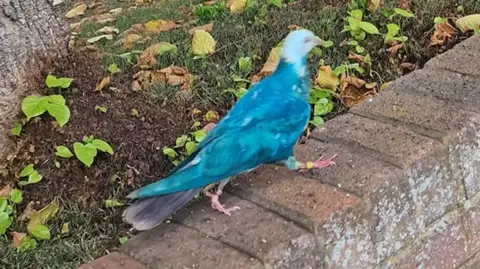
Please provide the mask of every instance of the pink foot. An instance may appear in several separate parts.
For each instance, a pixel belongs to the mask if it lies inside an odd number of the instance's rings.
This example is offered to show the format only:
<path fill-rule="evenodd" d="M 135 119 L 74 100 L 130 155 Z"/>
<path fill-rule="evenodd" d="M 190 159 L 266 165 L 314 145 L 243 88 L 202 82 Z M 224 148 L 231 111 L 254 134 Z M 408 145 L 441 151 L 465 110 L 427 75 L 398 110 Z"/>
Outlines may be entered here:
<path fill-rule="evenodd" d="M 229 208 L 225 208 L 219 201 L 219 198 L 222 193 L 222 191 L 218 191 L 214 194 L 209 192 L 206 192 L 206 195 L 211 198 L 211 204 L 212 208 L 217 210 L 229 216 L 231 216 L 231 212 L 241 209 L 239 208 L 241 207 L 235 206 Z"/>
<path fill-rule="evenodd" d="M 334 159 L 338 156 L 337 155 L 336 153 L 335 155 L 327 159 L 323 159 L 323 157 L 320 157 L 317 161 L 313 162 L 308 162 L 302 165 L 301 169 L 303 169 L 307 170 L 324 168 L 333 165 L 335 165 L 335 162 L 332 160 Z"/>

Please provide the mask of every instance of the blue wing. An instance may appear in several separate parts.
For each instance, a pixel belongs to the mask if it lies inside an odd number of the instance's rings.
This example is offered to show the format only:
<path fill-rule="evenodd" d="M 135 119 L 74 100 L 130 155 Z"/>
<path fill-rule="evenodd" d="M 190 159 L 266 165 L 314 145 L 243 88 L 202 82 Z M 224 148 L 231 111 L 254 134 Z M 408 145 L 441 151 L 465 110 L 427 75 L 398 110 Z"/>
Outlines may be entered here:
<path fill-rule="evenodd" d="M 310 106 L 304 98 L 284 89 L 285 85 L 266 79 L 263 83 L 255 84 L 237 103 L 232 109 L 214 128 L 197 147 L 191 155 L 172 171 L 168 177 L 139 189 L 131 194 L 129 198 L 143 198 L 167 194 L 206 186 L 207 185 L 252 169 L 264 163 L 271 163 L 283 160 L 293 155 L 293 148 L 298 138 L 304 130 L 310 116 Z"/>

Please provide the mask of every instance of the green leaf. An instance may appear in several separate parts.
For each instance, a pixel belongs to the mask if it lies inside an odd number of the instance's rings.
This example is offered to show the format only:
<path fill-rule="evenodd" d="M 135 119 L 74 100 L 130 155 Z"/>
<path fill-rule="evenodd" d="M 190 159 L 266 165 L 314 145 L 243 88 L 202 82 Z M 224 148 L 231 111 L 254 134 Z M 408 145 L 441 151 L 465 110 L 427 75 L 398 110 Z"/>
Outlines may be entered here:
<path fill-rule="evenodd" d="M 0 236 L 4 234 L 5 234 L 6 230 L 11 226 L 12 222 L 9 216 L 6 212 L 1 212 L 0 215 Z"/>
<path fill-rule="evenodd" d="M 282 6 L 282 1 L 280 0 L 269 0 L 270 4 L 271 4 L 279 8 L 282 8 L 283 4 Z"/>
<path fill-rule="evenodd" d="M 370 34 L 380 34 L 379 31 L 376 26 L 368 22 L 365 22 L 363 21 L 359 23 L 360 28 L 366 32 Z"/>
<path fill-rule="evenodd" d="M 63 127 L 69 120 L 70 116 L 70 112 L 69 108 L 65 105 L 63 105 L 55 103 L 50 103 L 48 106 L 47 111 L 48 109 L 49 114 L 55 118 L 60 127 Z"/>
<path fill-rule="evenodd" d="M 178 154 L 175 150 L 171 148 L 166 147 L 164 148 L 163 149 L 163 154 L 171 158 L 175 158 L 179 155 Z"/>
<path fill-rule="evenodd" d="M 399 15 L 404 17 L 409 18 L 415 17 L 415 15 L 414 14 L 409 12 L 409 11 L 399 8 L 394 8 L 394 12 Z"/>
<path fill-rule="evenodd" d="M 251 58 L 247 57 L 241 57 L 240 59 L 239 57 L 238 63 L 239 69 L 242 73 L 247 74 L 251 72 L 252 68 L 252 62 Z"/>
<path fill-rule="evenodd" d="M 37 243 L 35 239 L 28 236 L 27 236 L 21 240 L 20 244 L 17 248 L 17 250 L 21 253 L 25 252 L 29 250 L 35 249 L 37 245 Z"/>
<path fill-rule="evenodd" d="M 198 121 L 196 121 L 192 124 L 191 129 L 196 129 L 201 126 L 201 123 Z"/>
<path fill-rule="evenodd" d="M 119 69 L 117 65 L 118 64 L 112 63 L 114 64 L 110 64 L 108 67 L 108 71 L 112 74 L 115 74 L 121 71 Z"/>
<path fill-rule="evenodd" d="M 97 148 L 92 144 L 88 143 L 85 145 L 75 141 L 74 146 L 74 152 L 77 158 L 84 164 L 89 168 L 92 164 L 96 155 L 97 155 Z"/>
<path fill-rule="evenodd" d="M 391 24 L 387 24 L 387 32 L 385 36 L 385 41 L 388 41 L 393 39 L 393 37 L 397 35 L 400 29 L 400 28 L 397 24 L 389 23 Z"/>
<path fill-rule="evenodd" d="M 46 97 L 49 103 L 51 103 L 59 105 L 66 105 L 66 101 L 64 97 L 61 95 L 51 95 Z"/>
<path fill-rule="evenodd" d="M 138 111 L 134 108 L 132 108 L 131 111 L 131 116 L 136 117 L 140 116 L 139 115 Z"/>
<path fill-rule="evenodd" d="M 17 189 L 13 189 L 10 193 L 10 199 L 13 203 L 20 204 L 22 202 L 23 198 L 23 193 L 22 191 Z"/>
<path fill-rule="evenodd" d="M 203 141 L 207 134 L 204 130 L 200 130 L 192 133 L 196 141 L 199 142 Z"/>
<path fill-rule="evenodd" d="M 31 234 L 32 235 L 39 239 L 46 240 L 50 239 L 51 237 L 49 228 L 43 225 L 39 224 L 38 224 L 30 230 L 29 231 Z"/>
<path fill-rule="evenodd" d="M 323 118 L 319 116 L 316 116 L 309 122 L 316 127 L 318 127 L 324 123 L 324 122 Z"/>
<path fill-rule="evenodd" d="M 318 100 L 314 107 L 314 115 L 316 116 L 320 116 L 325 115 L 332 111 L 333 107 L 333 103 L 329 100 L 326 98 L 321 98 L 323 99 Z"/>
<path fill-rule="evenodd" d="M 57 201 L 55 200 L 51 202 L 51 203 L 32 215 L 28 224 L 27 225 L 27 230 L 28 230 L 30 234 L 32 230 L 39 225 L 43 225 L 49 220 L 55 217 L 55 216 L 59 210 L 59 206 Z"/>
<path fill-rule="evenodd" d="M 21 105 L 22 112 L 27 116 L 27 120 L 40 115 L 44 113 L 47 109 L 48 103 L 48 99 L 43 97 L 32 95 L 24 98 Z"/>
<path fill-rule="evenodd" d="M 88 143 L 92 142 L 94 140 L 94 136 L 92 135 L 88 136 L 84 136 L 82 140 L 83 142 Z"/>
<path fill-rule="evenodd" d="M 355 48 L 356 52 L 360 54 L 364 52 L 365 50 L 365 48 L 361 46 L 356 46 Z"/>
<path fill-rule="evenodd" d="M 100 111 L 101 112 L 106 113 L 108 109 L 106 107 L 102 106 L 100 106 L 96 105 L 95 108 L 96 111 Z"/>
<path fill-rule="evenodd" d="M 74 79 L 68 78 L 58 78 L 54 76 L 49 74 L 46 78 L 45 82 L 48 88 L 53 88 L 57 87 L 64 88 L 68 88 L 73 80 Z"/>
<path fill-rule="evenodd" d="M 59 146 L 55 148 L 57 149 L 56 150 L 55 154 L 60 157 L 67 158 L 69 158 L 73 156 L 73 153 L 65 146 Z"/>
<path fill-rule="evenodd" d="M 8 203 L 8 202 L 6 198 L 0 198 L 0 213 L 6 212 L 7 207 Z"/>
<path fill-rule="evenodd" d="M 103 152 L 107 152 L 108 153 L 111 155 L 114 153 L 113 148 L 106 142 L 100 139 L 94 139 L 92 142 L 93 145 L 99 150 Z"/>
<path fill-rule="evenodd" d="M 60 168 L 61 166 L 59 161 L 55 161 L 54 164 L 56 168 Z"/>
<path fill-rule="evenodd" d="M 190 141 L 186 143 L 185 147 L 187 155 L 191 155 L 194 151 L 197 145 L 195 142 L 192 142 Z"/>
<path fill-rule="evenodd" d="M 353 10 L 349 12 L 350 16 L 351 16 L 355 19 L 359 21 L 361 21 L 363 17 L 363 12 L 359 9 L 355 9 L 357 10 Z"/>
<path fill-rule="evenodd" d="M 14 136 L 19 136 L 21 132 L 23 127 L 21 123 L 17 122 L 15 122 L 13 128 L 11 130 L 11 134 Z"/>
<path fill-rule="evenodd" d="M 332 47 L 334 45 L 333 41 L 329 40 L 326 40 L 328 41 L 324 41 L 322 44 L 322 47 L 327 48 Z"/>
<path fill-rule="evenodd" d="M 351 41 L 350 42 L 349 40 L 348 45 L 353 46 L 358 46 L 358 41 L 354 40 Z"/>
<path fill-rule="evenodd" d="M 181 136 L 176 139 L 176 143 L 175 148 L 178 148 L 183 147 L 188 140 L 188 136 L 187 135 L 183 135 Z"/>
<path fill-rule="evenodd" d="M 439 24 L 447 21 L 447 19 L 442 17 L 435 17 L 434 22 L 435 24 Z"/>
<path fill-rule="evenodd" d="M 25 167 L 24 167 L 22 171 L 21 171 L 19 176 L 21 177 L 25 177 L 30 175 L 31 174 L 35 171 L 34 166 L 33 164 L 29 164 Z"/>
<path fill-rule="evenodd" d="M 118 207 L 122 206 L 125 204 L 115 199 L 108 199 L 106 200 L 105 201 L 105 205 L 107 208 Z"/>
<path fill-rule="evenodd" d="M 129 239 L 128 236 L 123 236 L 125 237 L 119 237 L 119 242 L 122 244 L 126 243 L 128 240 Z"/>
<path fill-rule="evenodd" d="M 38 173 L 39 172 L 35 170 L 35 171 L 28 176 L 28 180 L 26 181 L 21 181 L 18 183 L 20 186 L 24 186 L 26 185 L 38 183 L 44 177 Z"/>
<path fill-rule="evenodd" d="M 321 57 L 323 56 L 323 52 L 321 48 L 317 47 L 313 47 L 311 51 L 312 54 L 320 58 Z"/>

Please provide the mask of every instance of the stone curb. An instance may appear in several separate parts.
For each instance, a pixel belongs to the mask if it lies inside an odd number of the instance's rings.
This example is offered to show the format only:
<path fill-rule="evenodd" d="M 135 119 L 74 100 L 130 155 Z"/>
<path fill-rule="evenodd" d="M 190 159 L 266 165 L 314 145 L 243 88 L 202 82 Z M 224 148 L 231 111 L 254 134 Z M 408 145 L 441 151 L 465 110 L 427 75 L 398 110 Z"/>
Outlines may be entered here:
<path fill-rule="evenodd" d="M 351 109 L 349 113 L 333 119 L 314 131 L 307 143 L 296 147 L 296 156 L 303 161 L 338 153 L 335 166 L 303 174 L 287 171 L 284 167 L 270 166 L 236 177 L 222 201 L 228 205 L 238 204 L 242 209 L 229 217 L 213 211 L 206 201 L 193 203 L 175 216 L 172 222 L 135 236 L 120 248 L 121 254 L 111 254 L 92 262 L 89 268 L 125 268 L 121 267 L 95 267 L 98 261 L 114 259 L 134 259 L 150 268 L 330 268 L 455 268 L 470 269 L 479 264 L 480 240 L 480 102 L 480 71 L 478 61 L 480 54 L 480 36 L 475 36 L 461 43 L 451 50 L 429 61 L 425 67 L 399 79 L 377 96 Z"/>

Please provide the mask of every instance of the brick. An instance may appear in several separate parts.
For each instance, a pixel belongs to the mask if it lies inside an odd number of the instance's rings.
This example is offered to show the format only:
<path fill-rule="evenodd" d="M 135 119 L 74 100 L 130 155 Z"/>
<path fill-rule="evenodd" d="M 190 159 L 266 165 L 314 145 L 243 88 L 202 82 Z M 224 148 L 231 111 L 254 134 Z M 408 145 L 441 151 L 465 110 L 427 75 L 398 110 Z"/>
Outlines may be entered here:
<path fill-rule="evenodd" d="M 175 223 L 169 223 L 160 225 L 153 229 L 142 233 L 132 238 L 125 244 L 120 247 L 120 251 L 129 255 L 153 269 L 178 268 L 185 268 L 208 269 L 213 268 L 222 269 L 264 268 L 260 262 L 254 258 L 243 253 L 198 231 Z"/>
<path fill-rule="evenodd" d="M 467 74 L 475 76 L 480 76 L 480 70 L 478 67 L 478 59 L 480 59 L 480 36 L 476 35 L 467 40 L 462 42 L 454 47 L 454 49 L 448 51 L 432 59 L 425 64 L 425 68 L 439 69 L 443 69 L 452 71 L 457 72 L 463 74 Z"/>
<path fill-rule="evenodd" d="M 391 86 L 409 92 L 416 92 L 435 97 L 454 104 L 456 106 L 462 109 L 480 113 L 480 106 L 477 105 L 480 101 L 480 78 L 471 76 L 464 75 L 444 70 L 428 69 L 418 70 L 398 79 L 393 82 Z"/>
<path fill-rule="evenodd" d="M 367 197 L 374 193 L 380 188 L 388 184 L 387 178 L 392 179 L 398 177 L 403 171 L 396 167 L 382 161 L 382 156 L 373 152 L 367 152 L 360 149 L 358 151 L 351 147 L 345 146 L 341 144 L 325 143 L 312 138 L 307 140 L 306 144 L 297 145 L 294 152 L 297 159 L 304 162 L 317 160 L 320 156 L 329 157 L 337 154 L 335 161 L 336 165 L 323 169 L 315 169 L 309 172 L 303 174 L 305 177 L 312 178 L 355 194 L 361 197 Z"/>
<path fill-rule="evenodd" d="M 116 252 L 114 252 L 99 258 L 86 264 L 81 265 L 78 269 L 147 269 L 144 265 L 130 257 L 123 254 Z"/>
<path fill-rule="evenodd" d="M 211 237 L 223 242 L 255 257 L 262 261 L 267 268 L 316 268 L 316 245 L 315 238 L 312 234 L 280 216 L 255 204 L 228 194 L 223 194 L 220 201 L 227 206 L 239 206 L 241 210 L 233 212 L 231 216 L 219 213 L 211 208 L 209 199 L 204 199 L 200 202 L 192 205 L 175 216 L 175 220 L 187 226 L 206 234 Z"/>
<path fill-rule="evenodd" d="M 314 225 L 321 222 L 334 212 L 345 210 L 353 206 L 359 201 L 355 195 L 344 192 L 337 188 L 323 184 L 318 181 L 303 177 L 294 171 L 289 171 L 284 167 L 266 166 L 244 175 L 239 176 L 235 179 L 233 192 L 244 198 L 255 202 L 302 224 L 312 230 Z"/>
<path fill-rule="evenodd" d="M 313 131 L 311 135 L 323 141 L 328 141 L 342 143 L 356 144 L 380 154 L 383 159 L 396 165 L 403 168 L 408 168 L 415 161 L 440 152 L 444 149 L 439 142 L 402 127 L 387 124 L 370 119 L 361 117 L 351 114 L 348 114 L 336 117 L 334 121 L 328 122 L 321 127 Z"/>

